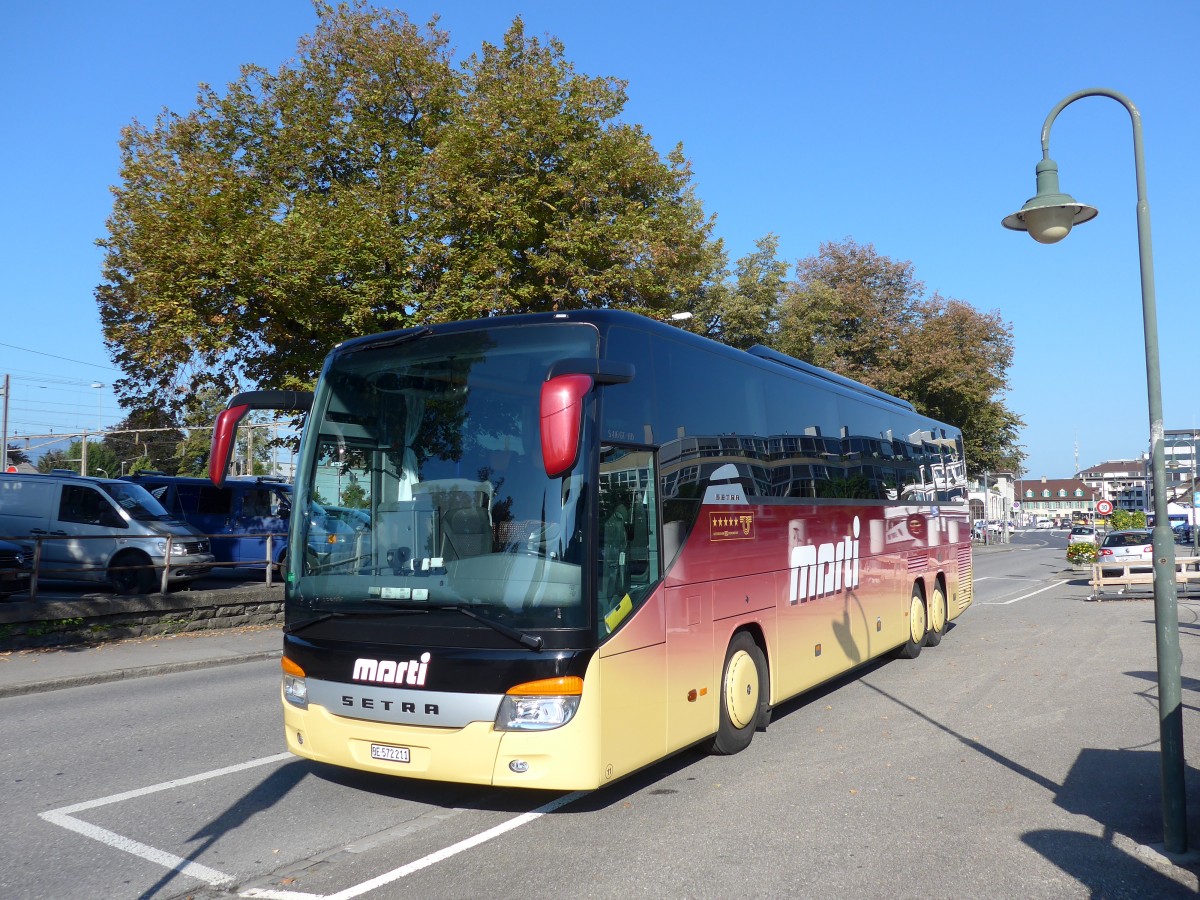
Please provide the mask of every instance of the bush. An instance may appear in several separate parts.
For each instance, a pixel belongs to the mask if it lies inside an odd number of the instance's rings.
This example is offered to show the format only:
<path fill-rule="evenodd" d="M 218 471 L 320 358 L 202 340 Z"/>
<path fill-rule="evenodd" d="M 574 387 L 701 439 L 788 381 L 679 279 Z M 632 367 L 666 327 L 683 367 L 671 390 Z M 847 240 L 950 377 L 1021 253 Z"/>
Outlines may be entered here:
<path fill-rule="evenodd" d="M 1073 564 L 1090 564 L 1095 562 L 1098 557 L 1098 549 L 1095 543 L 1089 542 L 1072 543 L 1068 548 L 1067 553 L 1067 560 Z"/>

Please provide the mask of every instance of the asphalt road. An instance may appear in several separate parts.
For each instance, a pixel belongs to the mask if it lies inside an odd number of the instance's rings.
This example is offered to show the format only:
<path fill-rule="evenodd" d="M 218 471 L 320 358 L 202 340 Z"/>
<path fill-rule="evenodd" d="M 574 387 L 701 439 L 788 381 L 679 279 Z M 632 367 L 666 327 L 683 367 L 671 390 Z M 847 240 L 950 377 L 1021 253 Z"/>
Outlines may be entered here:
<path fill-rule="evenodd" d="M 1177 867 L 1150 848 L 1162 840 L 1153 612 L 1149 599 L 1091 602 L 1083 578 L 1065 567 L 1063 536 L 1032 533 L 977 554 L 975 601 L 942 642 L 913 661 L 884 660 L 777 709 L 772 725 L 738 756 L 718 758 L 688 751 L 603 791 L 563 796 L 415 783 L 329 769 L 281 754 L 277 661 L 263 662 L 1 699 L 0 773 L 7 786 L 0 794 L 0 896 L 21 898 L 344 897 L 649 897 L 1130 898 L 1196 896 L 1197 876 L 1192 861 Z M 1200 602 L 1180 599 L 1191 834 L 1200 842 L 1200 801 L 1194 767 L 1200 759 L 1199 669 L 1187 648 L 1200 637 Z"/>

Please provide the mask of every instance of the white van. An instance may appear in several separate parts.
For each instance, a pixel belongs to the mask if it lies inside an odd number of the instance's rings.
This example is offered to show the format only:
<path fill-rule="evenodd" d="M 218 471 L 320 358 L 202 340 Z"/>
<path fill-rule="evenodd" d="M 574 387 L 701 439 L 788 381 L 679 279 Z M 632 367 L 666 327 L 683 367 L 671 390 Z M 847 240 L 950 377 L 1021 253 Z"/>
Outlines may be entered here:
<path fill-rule="evenodd" d="M 167 581 L 178 584 L 210 572 L 214 559 L 207 539 L 194 528 L 173 518 L 144 488 L 128 482 L 55 472 L 47 475 L 0 474 L 0 537 L 35 542 L 41 547 L 38 579 L 107 581 L 120 593 L 149 593 L 159 586 L 170 536 L 170 562 Z"/>

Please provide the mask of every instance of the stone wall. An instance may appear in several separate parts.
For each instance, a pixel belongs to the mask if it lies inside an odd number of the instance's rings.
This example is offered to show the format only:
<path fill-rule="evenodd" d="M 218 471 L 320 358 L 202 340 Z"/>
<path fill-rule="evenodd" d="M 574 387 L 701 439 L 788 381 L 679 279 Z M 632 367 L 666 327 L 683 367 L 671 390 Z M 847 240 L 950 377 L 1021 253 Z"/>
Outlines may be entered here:
<path fill-rule="evenodd" d="M 0 603 L 0 651 L 32 648 L 95 644 L 113 640 L 258 625 L 283 624 L 283 594 L 281 586 L 258 586 L 212 590 L 187 590 L 169 593 L 134 596 L 88 595 L 77 600 L 21 601 Z"/>

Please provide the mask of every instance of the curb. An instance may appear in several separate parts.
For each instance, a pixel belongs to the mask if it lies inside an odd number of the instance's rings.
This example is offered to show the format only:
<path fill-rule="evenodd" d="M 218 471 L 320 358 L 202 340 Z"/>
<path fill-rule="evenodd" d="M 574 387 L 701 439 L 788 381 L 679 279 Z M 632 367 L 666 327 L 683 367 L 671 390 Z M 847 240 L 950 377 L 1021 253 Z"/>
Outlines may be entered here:
<path fill-rule="evenodd" d="M 282 654 L 281 650 L 251 652 L 235 656 L 133 667 L 4 686 L 0 686 L 0 698 L 20 696 L 82 686 L 209 668 L 280 658 Z"/>

